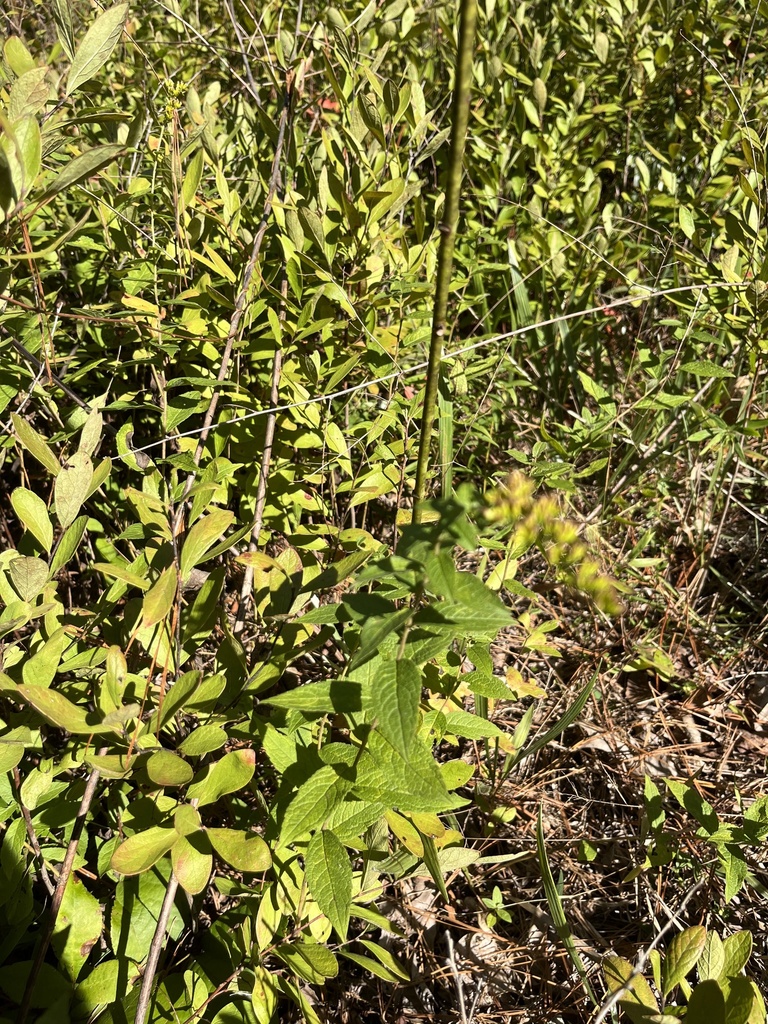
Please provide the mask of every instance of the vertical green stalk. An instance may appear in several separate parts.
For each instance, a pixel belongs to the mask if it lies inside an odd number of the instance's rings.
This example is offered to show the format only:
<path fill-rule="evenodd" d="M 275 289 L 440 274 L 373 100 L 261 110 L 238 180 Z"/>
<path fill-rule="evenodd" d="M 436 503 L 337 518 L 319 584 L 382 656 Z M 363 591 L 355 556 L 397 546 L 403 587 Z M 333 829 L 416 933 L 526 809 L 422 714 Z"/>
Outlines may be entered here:
<path fill-rule="evenodd" d="M 440 374 L 456 233 L 457 229 L 465 143 L 469 112 L 469 102 L 477 11 L 476 0 L 460 0 L 459 33 L 453 102 L 452 127 L 447 183 L 438 256 L 431 340 L 417 464 L 413 520 L 417 523 L 421 521 L 426 493 L 432 433 L 437 404 Z"/>

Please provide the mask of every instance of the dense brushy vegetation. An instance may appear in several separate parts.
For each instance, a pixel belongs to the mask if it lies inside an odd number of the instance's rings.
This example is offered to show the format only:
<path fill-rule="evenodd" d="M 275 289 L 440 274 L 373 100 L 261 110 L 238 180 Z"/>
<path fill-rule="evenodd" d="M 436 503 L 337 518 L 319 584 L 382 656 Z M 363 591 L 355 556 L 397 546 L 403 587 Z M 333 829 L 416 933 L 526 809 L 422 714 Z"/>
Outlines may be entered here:
<path fill-rule="evenodd" d="M 661 717 L 716 704 L 749 731 L 765 665 L 766 392 L 766 4 L 601 0 L 480 3 L 462 200 L 434 445 L 433 501 L 417 525 L 411 513 L 447 158 L 457 13 L 452 4 L 356 3 L 341 7 L 174 0 L 115 5 L 8 3 L 0 83 L 0 509 L 4 542 L 0 560 L 0 811 L 0 985 L 6 1021 L 358 1021 L 419 1018 L 504 1020 L 763 1021 L 760 855 L 768 830 L 768 802 L 754 773 L 710 776 L 678 746 L 637 763 L 628 745 L 608 744 L 622 783 L 608 792 L 578 746 L 577 719 L 620 725 L 650 702 Z M 458 965 L 451 935 L 476 932 L 510 952 L 526 931 L 516 884 L 544 906 L 530 919 L 550 937 L 546 971 L 523 942 L 523 966 L 496 986 L 476 951 Z M 566 861 L 548 833 L 567 818 L 551 811 L 585 772 L 594 782 L 591 826 Z M 585 934 L 604 943 L 590 960 L 566 898 L 570 864 L 605 894 L 606 909 Z M 600 806 L 640 805 L 623 848 Z M 422 886 L 436 898 L 416 928 L 399 901 Z M 434 921 L 447 929 L 450 987 L 437 977 Z M 644 699 L 626 711 L 630 683 Z M 533 857 L 534 879 L 515 871 Z"/>

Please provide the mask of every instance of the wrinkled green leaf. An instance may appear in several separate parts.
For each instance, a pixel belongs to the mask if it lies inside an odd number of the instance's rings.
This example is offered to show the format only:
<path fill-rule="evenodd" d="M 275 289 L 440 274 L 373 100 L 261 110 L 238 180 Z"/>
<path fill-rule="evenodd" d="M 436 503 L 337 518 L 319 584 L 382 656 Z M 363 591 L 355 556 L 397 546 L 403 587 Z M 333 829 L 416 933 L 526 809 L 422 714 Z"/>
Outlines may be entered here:
<path fill-rule="evenodd" d="M 352 869 L 345 848 L 333 832 L 323 830 L 314 835 L 307 849 L 305 870 L 310 891 L 321 910 L 331 922 L 342 942 L 346 941 L 352 897 Z"/>

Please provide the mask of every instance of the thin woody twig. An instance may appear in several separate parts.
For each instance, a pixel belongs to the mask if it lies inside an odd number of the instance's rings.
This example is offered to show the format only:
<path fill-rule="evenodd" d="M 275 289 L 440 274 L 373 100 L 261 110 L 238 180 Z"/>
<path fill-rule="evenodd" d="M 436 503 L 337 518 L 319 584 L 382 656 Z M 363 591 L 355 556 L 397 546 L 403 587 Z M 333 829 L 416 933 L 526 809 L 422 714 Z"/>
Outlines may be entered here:
<path fill-rule="evenodd" d="M 222 360 L 215 387 L 199 435 L 199 439 L 193 458 L 198 467 L 215 415 L 221 390 L 219 386 L 224 382 L 228 374 L 230 361 L 235 341 L 239 338 L 241 325 L 254 272 L 268 224 L 280 175 L 280 168 L 289 112 L 292 101 L 293 74 L 289 73 L 283 106 L 279 123 L 278 135 L 265 204 L 260 224 L 255 236 L 249 260 L 244 273 L 242 285 L 236 299 L 222 356 Z M 184 500 L 194 484 L 196 476 L 194 472 L 188 475 L 174 525 L 173 535 L 178 534 L 184 509 Z"/>
<path fill-rule="evenodd" d="M 276 414 L 274 413 L 267 417 L 264 442 L 256 494 L 254 517 L 248 551 L 257 551 L 259 537 L 262 527 L 268 479 L 276 426 Z M 234 630 L 236 635 L 243 631 L 247 605 L 252 592 L 254 574 L 252 565 L 246 565 Z M 282 351 L 278 348 L 274 355 L 270 400 L 272 406 L 276 405 L 279 397 L 279 385 L 282 363 Z M 287 281 L 284 277 L 282 285 L 283 300 L 285 300 L 287 288 Z M 285 316 L 285 305 L 283 301 L 281 317 Z"/>
<path fill-rule="evenodd" d="M 167 928 L 178 887 L 178 879 L 172 870 L 161 909 L 158 918 L 142 980 L 141 988 L 135 1016 L 135 1024 L 144 1024 L 151 1000 L 153 983 L 164 942 Z"/>
<path fill-rule="evenodd" d="M 677 921 L 687 905 L 692 898 L 706 882 L 706 878 L 701 878 L 688 890 L 676 912 L 672 915 L 647 948 L 640 953 L 629 977 L 623 985 L 604 1000 L 591 1024 L 601 1024 L 620 1000 L 630 989 L 635 978 L 642 974 L 649 956 Z"/>

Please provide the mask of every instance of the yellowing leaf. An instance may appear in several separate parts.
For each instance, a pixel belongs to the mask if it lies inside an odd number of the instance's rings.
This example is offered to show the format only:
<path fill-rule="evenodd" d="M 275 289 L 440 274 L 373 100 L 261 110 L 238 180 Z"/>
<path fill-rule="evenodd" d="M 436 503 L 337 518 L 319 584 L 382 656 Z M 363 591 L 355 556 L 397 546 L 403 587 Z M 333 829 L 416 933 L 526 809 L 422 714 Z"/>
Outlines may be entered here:
<path fill-rule="evenodd" d="M 173 870 L 182 888 L 191 895 L 195 895 L 203 891 L 207 884 L 213 865 L 213 858 L 203 833 L 198 832 L 185 836 L 178 836 L 171 851 Z"/>
<path fill-rule="evenodd" d="M 216 509 L 200 519 L 192 526 L 183 542 L 180 561 L 180 567 L 182 582 L 186 582 L 193 568 L 205 559 L 206 553 L 233 522 L 235 513 L 221 509 Z"/>
<path fill-rule="evenodd" d="M 272 862 L 269 848 L 262 838 L 254 833 L 224 828 L 207 828 L 206 833 L 215 852 L 227 863 L 238 871 L 249 872 L 262 872 L 267 870 Z"/>
<path fill-rule="evenodd" d="M 144 596 L 142 606 L 142 627 L 144 628 L 154 625 L 164 619 L 172 609 L 177 594 L 178 580 L 178 574 L 175 566 L 171 565 L 166 568 L 152 587 Z"/>
<path fill-rule="evenodd" d="M 150 869 L 157 861 L 169 851 L 180 837 L 175 829 L 155 826 L 128 838 L 116 850 L 112 857 L 110 865 L 113 871 L 126 875 L 139 874 Z"/>
<path fill-rule="evenodd" d="M 167 750 L 160 750 L 153 754 L 146 763 L 146 771 L 152 783 L 162 787 L 170 787 L 187 785 L 193 778 L 193 771 L 190 765 L 179 756 Z"/>
<path fill-rule="evenodd" d="M 93 476 L 93 465 L 89 455 L 84 452 L 78 451 L 71 456 L 67 465 L 62 468 L 56 479 L 54 486 L 54 506 L 61 526 L 65 528 L 74 522 L 82 505 L 90 491 L 90 487 Z"/>
<path fill-rule="evenodd" d="M 531 681 L 524 679 L 518 670 L 512 668 L 507 670 L 506 675 L 506 682 L 512 694 L 518 698 L 522 697 L 545 698 L 547 695 L 547 691 Z"/>

